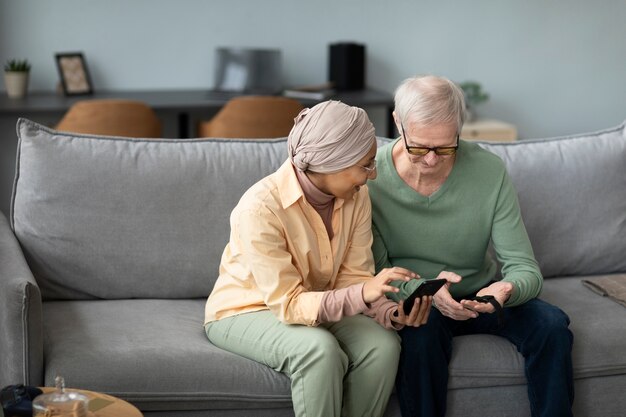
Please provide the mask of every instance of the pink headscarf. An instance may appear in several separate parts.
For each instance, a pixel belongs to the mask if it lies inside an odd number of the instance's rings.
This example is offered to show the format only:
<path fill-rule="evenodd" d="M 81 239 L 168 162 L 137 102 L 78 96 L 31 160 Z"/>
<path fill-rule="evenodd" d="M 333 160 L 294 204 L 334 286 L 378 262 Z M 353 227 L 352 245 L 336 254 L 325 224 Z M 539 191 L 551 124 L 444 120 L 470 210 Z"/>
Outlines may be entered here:
<path fill-rule="evenodd" d="M 332 173 L 340 171 L 355 164 L 364 157 L 376 142 L 375 130 L 367 115 L 363 109 L 347 105 L 338 101 L 326 101 L 301 111 L 295 119 L 295 123 L 288 137 L 288 151 L 290 160 L 299 171 L 311 171 L 321 173 Z"/>

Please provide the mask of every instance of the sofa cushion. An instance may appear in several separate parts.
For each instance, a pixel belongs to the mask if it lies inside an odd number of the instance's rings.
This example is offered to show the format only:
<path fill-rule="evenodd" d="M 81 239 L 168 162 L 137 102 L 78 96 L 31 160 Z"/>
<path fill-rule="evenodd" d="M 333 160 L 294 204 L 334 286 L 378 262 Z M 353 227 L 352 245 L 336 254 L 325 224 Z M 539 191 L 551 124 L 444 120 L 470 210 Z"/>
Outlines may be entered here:
<path fill-rule="evenodd" d="M 17 169 L 12 204 L 11 223 L 45 299 L 191 298 L 208 296 L 217 277 L 219 261 L 229 235 L 229 214 L 244 191 L 260 178 L 276 170 L 286 159 L 286 139 L 252 141 L 209 139 L 180 140 L 158 139 L 137 139 L 61 133 L 20 118 L 17 127 L 19 139 Z"/>
<path fill-rule="evenodd" d="M 559 307 L 569 316 L 571 321 L 570 328 L 574 335 L 573 358 L 574 374 L 575 378 L 588 378 L 611 375 L 620 375 L 626 384 L 626 363 L 624 329 L 626 323 L 624 307 L 607 297 L 600 296 L 587 288 L 582 284 L 582 280 L 597 277 L 592 277 L 559 277 L 545 281 L 539 298 Z M 617 274 L 625 279 L 626 274 Z M 619 390 L 626 386 L 622 384 Z"/>
<path fill-rule="evenodd" d="M 480 143 L 484 148 L 500 156 L 503 160 L 517 190 L 524 221 L 542 272 L 545 277 L 603 274 L 626 271 L 626 177 L 626 122 L 617 127 L 593 133 L 539 140 L 528 140 L 505 143 Z"/>
<path fill-rule="evenodd" d="M 142 410 L 163 410 L 291 408 L 290 382 L 288 377 L 261 364 L 215 347 L 208 340 L 201 325 L 206 299 L 184 300 L 142 300 L 53 301 L 44 303 L 45 330 L 45 385 L 53 387 L 55 375 L 63 375 L 68 385 L 111 394 L 132 402 Z"/>

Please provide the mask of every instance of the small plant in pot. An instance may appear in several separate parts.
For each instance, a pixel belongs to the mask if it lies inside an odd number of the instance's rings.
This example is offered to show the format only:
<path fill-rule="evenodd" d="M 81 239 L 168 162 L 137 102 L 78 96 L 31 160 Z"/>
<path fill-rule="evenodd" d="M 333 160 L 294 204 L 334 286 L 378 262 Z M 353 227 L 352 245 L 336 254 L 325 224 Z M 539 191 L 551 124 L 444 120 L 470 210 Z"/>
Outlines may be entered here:
<path fill-rule="evenodd" d="M 6 62 L 4 69 L 4 77 L 7 93 L 10 98 L 21 98 L 25 96 L 27 91 L 29 74 L 31 66 L 27 60 L 18 60 L 14 59 Z"/>
<path fill-rule="evenodd" d="M 489 99 L 489 94 L 483 91 L 480 83 L 473 81 L 466 81 L 459 84 L 460 88 L 463 90 L 465 98 L 467 121 L 471 121 L 475 119 L 476 116 L 475 111 L 475 107 L 479 104 L 485 102 Z"/>

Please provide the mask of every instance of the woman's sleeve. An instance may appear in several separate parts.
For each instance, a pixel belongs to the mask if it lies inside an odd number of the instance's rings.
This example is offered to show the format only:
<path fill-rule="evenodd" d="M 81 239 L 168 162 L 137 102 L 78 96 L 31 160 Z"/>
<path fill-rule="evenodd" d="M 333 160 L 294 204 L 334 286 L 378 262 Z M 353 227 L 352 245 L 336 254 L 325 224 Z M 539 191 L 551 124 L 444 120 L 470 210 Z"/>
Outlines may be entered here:
<path fill-rule="evenodd" d="M 397 303 L 383 296 L 368 306 L 364 301 L 362 294 L 363 284 L 360 284 L 341 289 L 325 292 L 321 302 L 318 319 L 319 323 L 330 322 L 336 322 L 347 316 L 351 316 L 362 313 L 372 318 L 382 326 L 388 329 L 401 330 L 404 326 L 391 320 L 392 315 L 397 311 L 398 307 Z"/>
<path fill-rule="evenodd" d="M 368 309 L 367 305 L 364 301 L 362 293 L 364 282 L 344 288 L 325 292 L 322 298 L 318 315 L 318 321 L 321 323 L 340 321 L 343 317 L 356 315 L 362 313 Z"/>

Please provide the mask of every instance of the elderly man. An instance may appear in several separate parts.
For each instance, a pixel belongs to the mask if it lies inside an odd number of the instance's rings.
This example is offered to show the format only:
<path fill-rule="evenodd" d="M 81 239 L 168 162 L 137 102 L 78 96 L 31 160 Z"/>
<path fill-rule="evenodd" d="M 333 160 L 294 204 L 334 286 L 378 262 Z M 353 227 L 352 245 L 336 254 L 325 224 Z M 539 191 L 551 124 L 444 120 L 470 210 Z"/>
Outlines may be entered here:
<path fill-rule="evenodd" d="M 394 266 L 408 268 L 427 278 L 435 277 L 444 269 L 457 274 L 433 297 L 433 309 L 425 326 L 401 329 L 402 351 L 396 383 L 403 416 L 445 416 L 448 370 L 454 336 L 478 333 L 499 335 L 513 342 L 524 357 L 532 416 L 571 416 L 573 393 L 571 353 L 573 337 L 568 327 L 569 319 L 560 309 L 536 298 L 540 291 L 543 280 L 521 217 L 517 196 L 503 163 L 499 158 L 476 145 L 459 139 L 465 108 L 463 93 L 452 81 L 440 77 L 424 76 L 405 80 L 396 91 L 394 118 L 401 137 L 377 151 L 378 176 L 369 186 L 373 212 L 374 256 L 378 270 Z M 400 283 L 401 292 L 389 294 L 392 299 L 405 298 L 420 281 Z M 487 251 L 490 242 L 502 266 L 502 279 L 496 282 L 496 264 Z"/>

